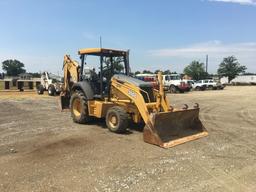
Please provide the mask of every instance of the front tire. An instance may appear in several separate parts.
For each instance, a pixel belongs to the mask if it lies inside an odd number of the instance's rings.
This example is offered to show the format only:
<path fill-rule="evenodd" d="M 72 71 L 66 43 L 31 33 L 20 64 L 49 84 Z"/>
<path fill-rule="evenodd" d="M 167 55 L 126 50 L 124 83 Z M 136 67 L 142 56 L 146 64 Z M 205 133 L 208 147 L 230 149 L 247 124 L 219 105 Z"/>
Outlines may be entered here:
<path fill-rule="evenodd" d="M 177 92 L 177 88 L 173 85 L 172 84 L 169 88 L 170 93 L 176 93 Z"/>
<path fill-rule="evenodd" d="M 121 133 L 125 132 L 128 126 L 128 115 L 124 109 L 118 106 L 113 106 L 115 107 L 111 107 L 107 112 L 106 117 L 106 124 L 108 128 L 111 132 L 120 133 Z"/>
<path fill-rule="evenodd" d="M 208 89 L 213 90 L 214 90 L 214 88 L 211 84 L 208 88 Z"/>
<path fill-rule="evenodd" d="M 43 85 L 39 85 L 37 89 L 37 93 L 40 95 L 44 93 L 44 89 Z"/>
<path fill-rule="evenodd" d="M 54 96 L 56 92 L 55 87 L 52 85 L 51 84 L 48 88 L 48 95 L 50 96 Z"/>
<path fill-rule="evenodd" d="M 91 121 L 91 117 L 89 115 L 87 100 L 83 92 L 82 91 L 78 91 L 73 93 L 70 100 L 71 106 L 71 116 L 74 122 L 78 123 L 83 124 L 87 123 Z"/>
<path fill-rule="evenodd" d="M 201 87 L 197 86 L 195 89 L 197 90 L 195 91 L 199 91 L 202 90 Z"/>

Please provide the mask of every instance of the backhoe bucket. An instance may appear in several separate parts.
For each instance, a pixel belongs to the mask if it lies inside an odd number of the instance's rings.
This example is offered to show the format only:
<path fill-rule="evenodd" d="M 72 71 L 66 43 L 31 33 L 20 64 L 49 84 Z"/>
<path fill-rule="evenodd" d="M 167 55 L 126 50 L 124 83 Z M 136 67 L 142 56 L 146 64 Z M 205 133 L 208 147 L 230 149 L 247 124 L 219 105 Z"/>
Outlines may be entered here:
<path fill-rule="evenodd" d="M 203 125 L 199 119 L 199 108 L 194 109 L 189 109 L 180 111 L 168 112 L 164 112 L 156 113 L 151 115 L 151 122 L 146 123 L 143 134 L 144 140 L 145 142 L 157 145 L 161 147 L 166 148 L 172 147 L 190 141 L 195 140 L 208 135 L 208 133 Z"/>
<path fill-rule="evenodd" d="M 69 111 L 70 109 L 70 97 L 64 96 L 65 95 L 60 95 L 59 103 L 61 111 Z"/>

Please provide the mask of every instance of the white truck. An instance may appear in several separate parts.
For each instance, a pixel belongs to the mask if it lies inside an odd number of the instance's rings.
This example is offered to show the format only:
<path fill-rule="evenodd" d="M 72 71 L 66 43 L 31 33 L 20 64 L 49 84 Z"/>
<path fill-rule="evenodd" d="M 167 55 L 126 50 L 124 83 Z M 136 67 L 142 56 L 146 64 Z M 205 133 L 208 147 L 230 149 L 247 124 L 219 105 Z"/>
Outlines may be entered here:
<path fill-rule="evenodd" d="M 43 94 L 45 90 L 46 91 L 48 92 L 48 95 L 53 96 L 57 94 L 60 94 L 63 83 L 62 82 L 62 78 L 58 76 L 47 72 L 43 72 L 41 75 L 41 83 L 37 88 L 37 93 L 39 94 Z"/>
<path fill-rule="evenodd" d="M 201 80 L 194 82 L 193 87 L 196 90 L 202 90 L 209 89 L 211 90 L 224 89 L 224 86 L 220 83 L 213 81 L 215 80 L 209 79 L 205 79 L 207 80 Z"/>
<path fill-rule="evenodd" d="M 231 81 L 232 84 L 235 85 L 243 84 L 248 85 L 256 85 L 256 75 L 240 75 L 238 76 L 232 80 Z"/>
<path fill-rule="evenodd" d="M 179 92 L 181 93 L 185 92 L 190 91 L 191 87 L 189 83 L 184 80 L 182 80 L 180 75 L 178 74 L 170 74 L 166 75 L 163 75 L 163 82 L 165 90 L 167 90 L 171 92 L 171 93 L 175 93 Z"/>

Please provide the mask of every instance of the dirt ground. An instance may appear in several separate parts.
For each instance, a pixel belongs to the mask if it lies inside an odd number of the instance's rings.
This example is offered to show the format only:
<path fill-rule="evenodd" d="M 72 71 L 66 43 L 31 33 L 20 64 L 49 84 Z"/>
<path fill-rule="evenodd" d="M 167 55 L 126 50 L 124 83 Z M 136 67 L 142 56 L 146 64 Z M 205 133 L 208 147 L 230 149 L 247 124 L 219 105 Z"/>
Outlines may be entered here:
<path fill-rule="evenodd" d="M 252 87 L 227 87 L 222 91 L 208 91 L 169 95 L 170 101 L 177 106 L 183 103 L 200 103 L 201 110 L 200 117 L 203 123 L 209 132 L 210 136 L 169 149 L 164 149 L 144 143 L 142 139 L 142 133 L 133 129 L 128 133 L 123 135 L 111 133 L 105 128 L 104 121 L 88 125 L 81 125 L 73 123 L 68 112 L 61 113 L 58 109 L 57 97 L 40 96 L 33 93 L 8 93 L 0 92 L 0 191 L 22 191 L 26 192 L 31 191 L 121 191 L 194 191 L 199 192 L 210 191 L 214 192 L 233 191 L 256 191 L 256 86 Z"/>

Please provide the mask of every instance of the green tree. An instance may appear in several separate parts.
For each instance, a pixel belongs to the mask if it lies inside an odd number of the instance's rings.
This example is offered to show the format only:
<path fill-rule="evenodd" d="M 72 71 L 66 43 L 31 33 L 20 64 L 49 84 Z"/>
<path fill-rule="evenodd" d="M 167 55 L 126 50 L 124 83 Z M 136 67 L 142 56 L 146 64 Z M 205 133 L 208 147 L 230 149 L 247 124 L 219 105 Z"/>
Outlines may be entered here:
<path fill-rule="evenodd" d="M 9 59 L 11 60 L 6 60 L 2 62 L 2 69 L 7 72 L 5 73 L 9 76 L 16 76 L 22 73 L 24 73 L 27 71 L 24 68 L 24 64 L 21 62 L 17 60 L 15 60 Z"/>
<path fill-rule="evenodd" d="M 156 70 L 155 70 L 154 74 L 158 74 L 158 72 L 162 71 L 158 69 Z"/>
<path fill-rule="evenodd" d="M 245 67 L 247 66 L 242 66 L 238 61 L 235 56 L 231 56 L 224 58 L 222 62 L 220 64 L 218 70 L 218 74 L 220 77 L 224 77 L 224 76 L 228 77 L 228 82 L 229 82 L 233 79 L 238 75 L 241 73 L 244 73 L 247 68 Z"/>
<path fill-rule="evenodd" d="M 33 72 L 35 73 L 31 72 L 28 74 L 32 75 L 32 77 L 36 78 L 40 78 L 41 76 L 41 74 L 37 72 Z"/>
<path fill-rule="evenodd" d="M 256 75 L 256 73 L 247 72 L 242 75 Z"/>
<path fill-rule="evenodd" d="M 163 73 L 164 75 L 171 74 L 171 72 L 168 68 L 168 70 L 165 70 Z"/>
<path fill-rule="evenodd" d="M 140 74 L 140 71 L 137 71 L 134 73 L 135 75 Z"/>
<path fill-rule="evenodd" d="M 205 71 L 204 63 L 200 63 L 199 61 L 192 61 L 189 65 L 184 68 L 184 74 L 185 74 L 192 77 L 195 80 L 199 80 L 204 78 L 207 77 L 207 73 Z"/>
<path fill-rule="evenodd" d="M 177 74 L 177 72 L 176 71 L 172 72 L 168 69 L 168 70 L 163 71 L 163 75 L 173 74 Z"/>
<path fill-rule="evenodd" d="M 149 70 L 143 70 L 144 71 L 141 73 L 152 74 L 154 73 Z"/>

